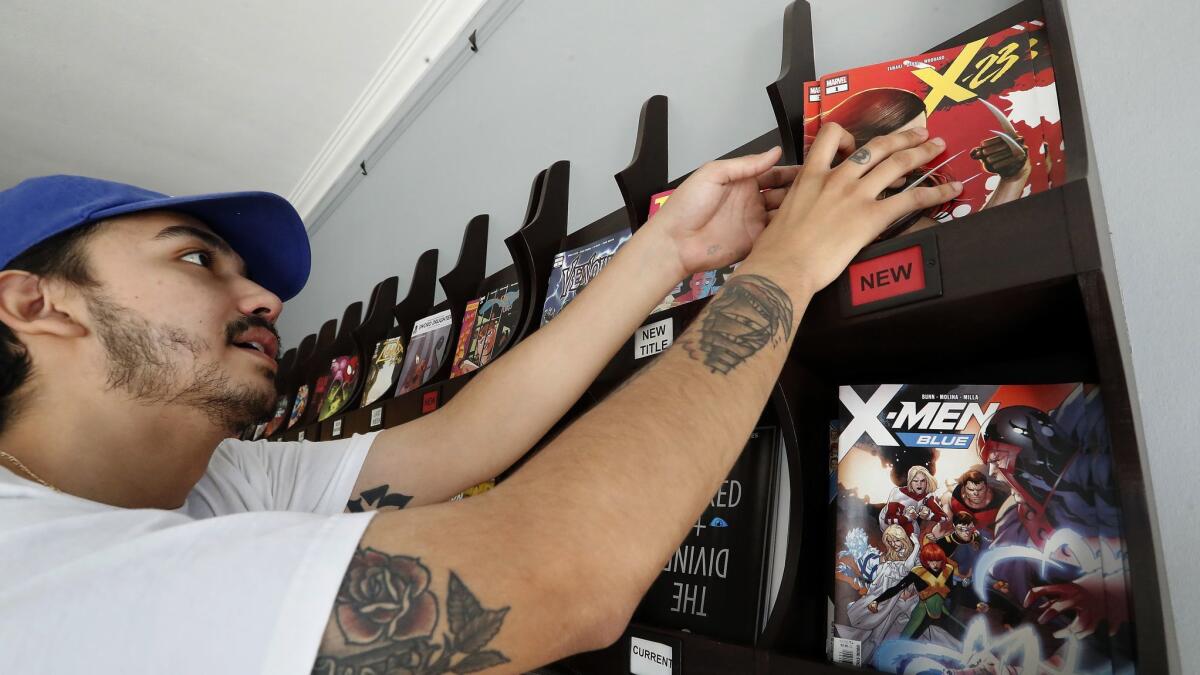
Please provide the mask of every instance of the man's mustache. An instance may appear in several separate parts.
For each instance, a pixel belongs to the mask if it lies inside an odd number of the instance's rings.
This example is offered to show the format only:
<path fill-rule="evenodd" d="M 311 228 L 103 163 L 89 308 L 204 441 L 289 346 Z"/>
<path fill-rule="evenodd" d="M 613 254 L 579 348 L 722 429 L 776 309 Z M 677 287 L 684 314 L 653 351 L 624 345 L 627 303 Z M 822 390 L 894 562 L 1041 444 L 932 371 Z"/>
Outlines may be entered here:
<path fill-rule="evenodd" d="M 233 344 L 236 337 L 240 335 L 251 328 L 257 327 L 269 330 L 279 344 L 280 338 L 275 326 L 265 319 L 257 315 L 246 315 L 229 323 L 226 329 L 227 343 Z"/>

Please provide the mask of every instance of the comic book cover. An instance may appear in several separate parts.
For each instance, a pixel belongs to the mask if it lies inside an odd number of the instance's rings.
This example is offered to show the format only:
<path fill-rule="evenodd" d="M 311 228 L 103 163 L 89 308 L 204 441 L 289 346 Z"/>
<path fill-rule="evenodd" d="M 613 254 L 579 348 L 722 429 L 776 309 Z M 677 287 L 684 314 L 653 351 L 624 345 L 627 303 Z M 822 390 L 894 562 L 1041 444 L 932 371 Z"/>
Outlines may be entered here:
<path fill-rule="evenodd" d="M 754 430 L 742 454 L 684 541 L 672 555 L 641 601 L 635 617 L 639 621 L 661 627 L 686 630 L 716 638 L 747 644 L 754 642 L 766 602 L 768 537 L 778 466 L 778 429 L 764 425 Z"/>
<path fill-rule="evenodd" d="M 812 143 L 820 126 L 821 96 L 821 84 L 817 81 L 809 81 L 804 84 L 805 99 L 802 110 L 803 122 L 802 157 L 806 159 Z"/>
<path fill-rule="evenodd" d="M 468 361 L 480 367 L 488 363 L 501 352 L 512 338 L 516 329 L 516 324 L 519 319 L 517 303 L 520 296 L 519 283 L 512 283 L 501 287 L 488 295 L 480 307 L 477 317 L 478 327 L 468 355 Z"/>
<path fill-rule="evenodd" d="M 276 433 L 283 425 L 287 421 L 289 397 L 285 394 L 278 397 L 272 419 L 267 424 L 262 435 L 268 437 Z"/>
<path fill-rule="evenodd" d="M 738 262 L 726 267 L 697 273 L 677 284 L 667 296 L 655 308 L 652 313 L 662 311 L 713 295 L 724 285 L 725 281 L 737 267 Z M 652 195 L 650 203 L 649 217 L 653 217 L 668 200 L 674 190 L 669 190 Z"/>
<path fill-rule="evenodd" d="M 451 311 L 447 309 L 419 320 L 415 323 L 409 340 L 401 373 L 398 379 L 396 392 L 397 396 L 416 389 L 429 382 L 441 367 L 447 351 L 452 327 Z"/>
<path fill-rule="evenodd" d="M 317 378 L 311 391 L 311 398 L 307 405 L 311 409 L 316 408 L 318 417 L 324 406 L 324 402 L 327 394 L 330 388 L 331 376 L 328 372 L 321 375 Z"/>
<path fill-rule="evenodd" d="M 466 489 L 450 499 L 450 501 L 458 501 L 478 495 L 488 491 L 495 487 L 496 483 L 496 479 L 490 479 L 481 483 Z"/>
<path fill-rule="evenodd" d="M 517 312 L 517 302 L 519 298 L 519 284 L 511 283 L 492 290 L 477 302 L 469 328 L 464 318 L 464 327 L 460 335 L 459 347 L 461 352 L 456 358 L 453 377 L 477 370 L 491 361 L 504 347 L 513 336 L 519 316 Z"/>
<path fill-rule="evenodd" d="M 402 337 L 391 337 L 376 343 L 371 360 L 368 374 L 364 386 L 364 391 L 360 406 L 367 406 L 379 400 L 394 388 L 396 381 L 399 377 L 404 358 L 404 347 Z"/>
<path fill-rule="evenodd" d="M 1043 146 L 1034 156 L 1036 161 L 1042 162 L 1047 178 L 1047 187 L 1052 188 L 1064 184 L 1066 174 L 1065 151 L 1050 47 L 1043 22 L 1036 20 L 1021 25 L 1028 31 L 1030 57 L 1037 87 L 1038 100 L 1035 104 L 1045 123 L 1033 119 L 1033 113 L 1029 113 L 1027 124 L 1040 124 Z M 1028 110 L 1030 106 L 1014 102 L 1014 107 Z"/>
<path fill-rule="evenodd" d="M 450 377 L 452 379 L 468 372 L 462 368 L 467 355 L 467 351 L 476 330 L 476 315 L 480 305 L 485 298 L 477 298 L 468 302 L 464 310 L 464 314 L 457 343 Z"/>
<path fill-rule="evenodd" d="M 1048 385 L 858 385 L 839 388 L 842 429 L 838 444 L 832 635 L 830 657 L 834 662 L 870 666 L 886 672 L 1057 673 L 1107 674 L 1134 670 L 1110 635 L 1129 631 L 1126 595 L 1122 561 L 1114 552 L 1123 550 L 1119 510 L 1111 493 L 1111 447 L 1098 386 L 1072 383 Z"/>
<path fill-rule="evenodd" d="M 296 425 L 302 418 L 307 405 L 309 390 L 309 386 L 305 384 L 299 387 L 293 403 L 292 410 L 288 421 L 287 428 L 290 429 Z"/>
<path fill-rule="evenodd" d="M 1044 50 L 1031 51 L 1031 32 L 1045 38 L 1039 26 L 1027 21 L 965 45 L 825 75 L 821 80 L 819 126 L 834 121 L 849 131 L 859 147 L 875 136 L 921 125 L 948 143 L 945 152 L 907 177 L 905 185 L 888 192 L 955 181 L 963 182 L 963 192 L 952 201 L 896 221 L 883 234 L 882 239 L 951 220 L 1047 189 L 1050 182 L 1045 157 L 1047 136 L 1061 138 L 1052 70 Z M 1035 43 L 1045 47 L 1044 38 Z"/>
<path fill-rule="evenodd" d="M 359 354 L 337 356 L 331 360 L 328 378 L 328 391 L 324 394 L 318 416 L 318 421 L 323 421 L 348 408 L 355 393 L 360 375 Z"/>
<path fill-rule="evenodd" d="M 616 233 L 589 244 L 556 254 L 551 271 L 540 325 L 548 323 L 603 269 L 623 244 L 631 238 L 632 234 L 628 227 Z"/>

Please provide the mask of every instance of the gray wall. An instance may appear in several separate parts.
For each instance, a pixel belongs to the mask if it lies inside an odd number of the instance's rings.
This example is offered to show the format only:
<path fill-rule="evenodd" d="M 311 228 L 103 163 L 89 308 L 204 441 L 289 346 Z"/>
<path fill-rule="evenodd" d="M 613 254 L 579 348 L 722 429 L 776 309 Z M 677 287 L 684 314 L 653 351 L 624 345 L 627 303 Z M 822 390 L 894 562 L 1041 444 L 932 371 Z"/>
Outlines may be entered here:
<path fill-rule="evenodd" d="M 465 222 L 478 212 L 492 214 L 489 272 L 508 264 L 502 238 L 518 227 L 534 173 L 558 159 L 572 160 L 570 228 L 581 227 L 621 204 L 611 175 L 629 163 L 641 101 L 656 92 L 670 96 L 671 174 L 675 176 L 769 129 L 775 122 L 763 87 L 777 76 L 784 0 L 588 3 L 524 0 L 467 64 L 313 235 L 314 269 L 307 291 L 288 304 L 280 326 L 290 346 L 355 299 L 366 299 L 374 282 L 397 273 L 405 283 L 418 253 L 429 247 L 441 249 L 441 272 L 453 266 Z M 1200 289 L 1192 256 L 1200 247 L 1200 238 L 1182 195 L 1194 186 L 1197 143 L 1189 110 L 1197 108 L 1191 34 L 1200 14 L 1192 2 L 1128 3 L 1115 0 L 1069 0 L 1073 31 L 1127 315 L 1143 419 L 1185 672 L 1200 672 L 1200 645 L 1189 637 L 1200 632 L 1200 586 L 1193 581 L 1200 556 L 1191 439 L 1200 436 L 1200 401 L 1186 379 L 1200 360 L 1200 349 L 1191 334 L 1200 330 L 1200 321 L 1189 305 Z M 961 2 L 927 0 L 885 5 L 867 0 L 813 0 L 818 71 L 832 70 L 920 51 L 1011 4 L 1008 0 Z"/>

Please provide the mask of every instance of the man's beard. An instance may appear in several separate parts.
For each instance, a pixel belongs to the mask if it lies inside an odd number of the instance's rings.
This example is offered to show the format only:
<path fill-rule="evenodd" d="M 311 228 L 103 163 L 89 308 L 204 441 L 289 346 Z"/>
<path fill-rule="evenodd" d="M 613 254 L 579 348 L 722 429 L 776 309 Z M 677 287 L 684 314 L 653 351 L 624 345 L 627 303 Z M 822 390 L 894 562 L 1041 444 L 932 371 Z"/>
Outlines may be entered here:
<path fill-rule="evenodd" d="M 202 363 L 201 358 L 210 347 L 205 340 L 194 338 L 179 328 L 151 323 L 135 311 L 117 304 L 99 295 L 88 293 L 87 304 L 96 325 L 96 332 L 107 354 L 107 383 L 109 391 L 121 391 L 139 403 L 189 406 L 202 412 L 212 424 L 229 433 L 235 433 L 251 425 L 269 420 L 273 414 L 277 393 L 268 369 L 263 371 L 264 384 L 259 386 L 242 385 L 232 382 L 218 362 Z M 228 340 L 232 344 L 233 333 L 244 330 L 244 319 L 227 328 Z M 191 371 L 179 357 L 180 353 L 192 355 Z"/>

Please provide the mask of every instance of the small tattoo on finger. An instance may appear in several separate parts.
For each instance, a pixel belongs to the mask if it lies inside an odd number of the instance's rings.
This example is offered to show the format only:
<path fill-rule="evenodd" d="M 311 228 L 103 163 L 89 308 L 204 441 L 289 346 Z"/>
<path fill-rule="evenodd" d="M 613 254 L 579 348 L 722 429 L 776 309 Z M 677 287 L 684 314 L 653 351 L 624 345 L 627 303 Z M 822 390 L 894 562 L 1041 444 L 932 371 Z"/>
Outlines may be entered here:
<path fill-rule="evenodd" d="M 851 161 L 861 165 L 867 164 L 870 160 L 871 154 L 868 148 L 862 147 L 853 153 L 848 159 Z"/>
<path fill-rule="evenodd" d="M 709 246 L 707 250 L 707 254 L 711 256 L 717 253 L 721 249 L 720 245 L 716 244 Z"/>

